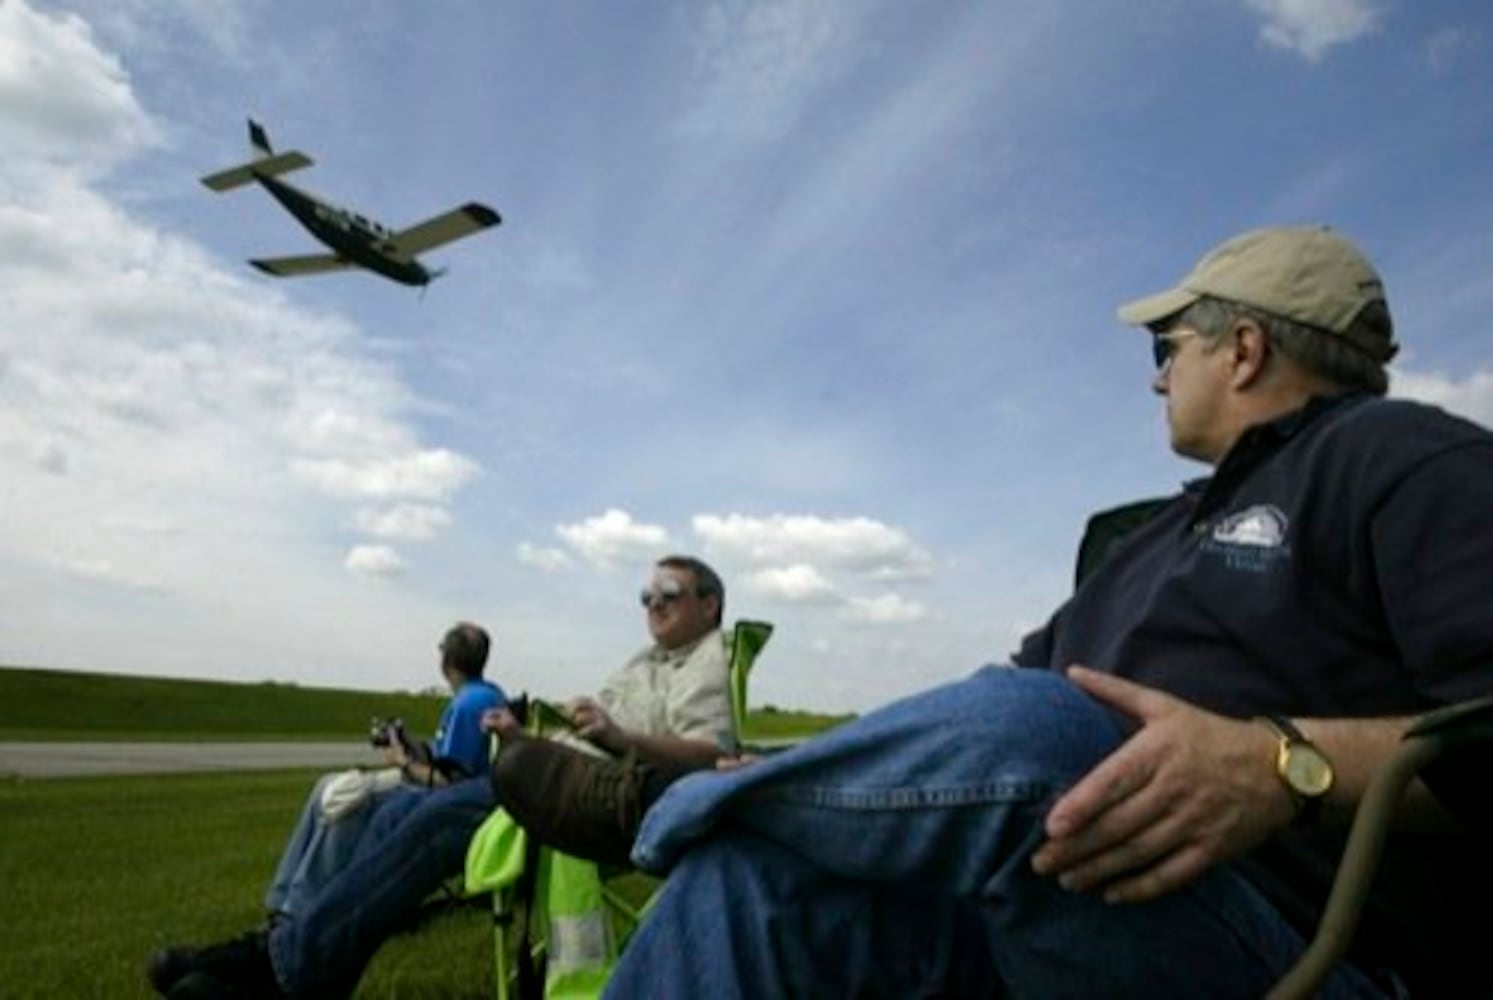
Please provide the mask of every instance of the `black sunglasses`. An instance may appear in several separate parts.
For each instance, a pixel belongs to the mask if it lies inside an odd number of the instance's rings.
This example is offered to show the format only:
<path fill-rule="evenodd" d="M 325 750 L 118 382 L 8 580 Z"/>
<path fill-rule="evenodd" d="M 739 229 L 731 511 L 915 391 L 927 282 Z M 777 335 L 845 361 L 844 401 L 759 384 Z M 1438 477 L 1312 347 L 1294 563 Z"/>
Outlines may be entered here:
<path fill-rule="evenodd" d="M 1188 329 L 1159 333 L 1153 335 L 1152 345 L 1155 367 L 1159 370 L 1165 366 L 1177 352 L 1179 342 L 1199 335 L 1196 331 Z"/>

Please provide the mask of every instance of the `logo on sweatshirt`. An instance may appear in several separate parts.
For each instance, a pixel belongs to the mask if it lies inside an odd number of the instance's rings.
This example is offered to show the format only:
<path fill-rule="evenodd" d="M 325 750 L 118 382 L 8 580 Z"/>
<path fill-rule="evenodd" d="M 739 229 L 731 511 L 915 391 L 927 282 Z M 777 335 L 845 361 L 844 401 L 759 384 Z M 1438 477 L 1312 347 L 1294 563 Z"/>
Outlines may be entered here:
<path fill-rule="evenodd" d="M 1271 504 L 1258 504 L 1227 516 L 1213 527 L 1202 547 L 1204 552 L 1221 557 L 1229 569 L 1255 573 L 1268 573 L 1276 564 L 1289 559 L 1290 549 L 1286 541 L 1289 521 L 1280 509 Z"/>

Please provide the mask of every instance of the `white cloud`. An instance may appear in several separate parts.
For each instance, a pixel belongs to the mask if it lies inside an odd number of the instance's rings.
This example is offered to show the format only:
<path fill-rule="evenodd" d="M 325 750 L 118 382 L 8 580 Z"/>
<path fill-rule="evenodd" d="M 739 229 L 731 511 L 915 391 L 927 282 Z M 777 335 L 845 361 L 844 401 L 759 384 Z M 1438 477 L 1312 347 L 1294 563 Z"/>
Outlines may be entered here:
<path fill-rule="evenodd" d="M 1377 5 L 1370 0 L 1247 0 L 1248 6 L 1265 17 L 1265 23 L 1261 30 L 1261 37 L 1273 46 L 1297 52 L 1309 61 L 1316 61 L 1331 47 L 1349 42 L 1375 30 L 1380 17 Z"/>
<path fill-rule="evenodd" d="M 399 504 L 386 510 L 363 509 L 356 514 L 356 523 L 359 529 L 375 537 L 395 540 L 418 541 L 427 540 L 451 523 L 451 515 L 444 508 L 415 504 Z"/>
<path fill-rule="evenodd" d="M 860 49 L 860 22 L 868 5 L 839 3 L 832 0 L 762 0 L 758 2 L 719 2 L 705 9 L 699 26 L 695 102 L 683 121 L 685 131 L 710 137 L 724 135 L 759 141 L 776 141 L 792 129 L 811 100 L 854 65 Z"/>
<path fill-rule="evenodd" d="M 76 579 L 148 594 L 163 594 L 166 590 L 160 581 L 144 573 L 125 567 L 118 566 L 108 560 L 96 559 L 82 559 L 63 563 L 63 569 Z"/>
<path fill-rule="evenodd" d="M 247 36 L 246 19 L 255 7 L 263 7 L 257 0 L 71 0 L 114 46 L 126 51 L 161 50 L 180 44 L 205 49 L 215 61 L 241 60 L 246 56 Z"/>
<path fill-rule="evenodd" d="M 299 460 L 292 466 L 299 475 L 334 498 L 391 499 L 405 497 L 429 500 L 446 499 L 474 476 L 479 469 L 474 462 L 461 454 L 443 448 L 414 450 L 406 454 L 374 459 Z"/>
<path fill-rule="evenodd" d="M 6 158 L 13 162 L 30 158 L 46 160 L 52 169 L 98 169 L 126 158 L 159 140 L 159 130 L 137 101 L 120 60 L 99 47 L 88 24 L 72 13 L 52 16 L 37 12 L 21 0 L 0 3 L 0 123 L 4 127 Z"/>
<path fill-rule="evenodd" d="M 405 563 L 393 548 L 382 545 L 357 545 L 350 549 L 345 560 L 345 568 L 354 575 L 366 578 L 389 578 L 401 575 L 405 572 Z"/>
<path fill-rule="evenodd" d="M 1461 380 L 1434 374 L 1421 374 L 1395 369 L 1391 371 L 1391 395 L 1420 401 L 1436 405 L 1493 429 L 1493 372 L 1483 371 L 1474 373 Z"/>
<path fill-rule="evenodd" d="M 931 554 L 915 544 L 904 531 L 867 517 L 828 519 L 812 515 L 774 515 L 763 519 L 738 514 L 706 515 L 692 518 L 693 531 L 702 539 L 707 553 L 758 565 L 818 565 L 884 580 L 923 578 L 931 575 L 934 563 Z"/>
<path fill-rule="evenodd" d="M 38 468 L 55 476 L 66 476 L 69 472 L 70 464 L 67 452 L 61 445 L 54 441 L 38 442 L 32 450 L 32 460 Z"/>
<path fill-rule="evenodd" d="M 548 572 L 554 572 L 570 568 L 573 564 L 570 556 L 563 550 L 558 548 L 537 546 L 528 542 L 520 542 L 515 549 L 515 556 L 520 562 Z"/>
<path fill-rule="evenodd" d="M 615 508 L 608 508 L 604 513 L 575 524 L 557 526 L 556 532 L 562 540 L 586 560 L 599 568 L 608 569 L 626 563 L 660 556 L 669 543 L 669 537 L 665 529 L 659 526 L 636 523 L 628 512 Z"/>
<path fill-rule="evenodd" d="M 849 620 L 878 625 L 905 624 L 922 620 L 928 616 L 927 608 L 919 602 L 908 600 L 895 593 L 886 593 L 873 598 L 850 598 L 842 614 Z"/>
<path fill-rule="evenodd" d="M 834 585 L 813 567 L 805 564 L 796 564 L 785 567 L 771 567 L 760 569 L 748 574 L 744 582 L 748 593 L 761 599 L 780 603 L 818 605 L 839 603 L 842 599 Z"/>
<path fill-rule="evenodd" d="M 18 572 L 54 573 L 140 590 L 162 590 L 200 602 L 259 593 L 259 607 L 274 601 L 287 578 L 307 579 L 309 565 L 324 565 L 320 586 L 348 586 L 317 533 L 347 521 L 338 499 L 444 501 L 477 474 L 475 461 L 424 441 L 409 415 L 421 407 L 390 365 L 369 359 L 361 331 L 338 315 L 297 307 L 280 291 L 223 268 L 198 246 L 131 214 L 94 182 L 148 148 L 161 130 L 140 104 L 120 63 L 77 16 L 40 14 L 21 0 L 2 0 L 0 18 L 0 269 L 0 480 L 7 488 L 6 516 L 0 523 L 0 561 Z M 434 530 L 450 519 L 437 508 L 412 504 L 402 513 L 367 522 L 376 535 L 404 538 Z M 356 572 L 388 572 L 398 560 L 354 551 L 345 564 Z M 164 524 L 183 544 L 161 546 L 160 534 L 129 525 Z"/>

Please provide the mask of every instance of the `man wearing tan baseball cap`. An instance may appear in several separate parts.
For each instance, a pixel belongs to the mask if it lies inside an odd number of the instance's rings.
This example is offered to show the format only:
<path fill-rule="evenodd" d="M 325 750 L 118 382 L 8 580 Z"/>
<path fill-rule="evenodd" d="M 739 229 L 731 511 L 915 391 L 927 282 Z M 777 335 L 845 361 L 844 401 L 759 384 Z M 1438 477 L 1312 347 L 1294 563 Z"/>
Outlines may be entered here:
<path fill-rule="evenodd" d="M 1175 288 L 1128 303 L 1118 310 L 1123 323 L 1148 326 L 1179 313 L 1206 296 L 1255 308 L 1338 338 L 1380 364 L 1388 363 L 1398 351 L 1388 314 L 1382 280 L 1358 248 L 1326 226 L 1261 228 L 1232 238 L 1208 253 Z"/>
<path fill-rule="evenodd" d="M 1493 693 L 1493 433 L 1425 405 L 1383 398 L 1395 339 L 1382 281 L 1360 251 L 1329 229 L 1261 229 L 1229 240 L 1203 258 L 1175 288 L 1125 306 L 1121 317 L 1150 331 L 1174 449 L 1211 467 L 1105 552 L 1068 600 L 1014 654 L 1015 669 L 992 668 L 890 705 L 747 768 L 680 780 L 647 811 L 630 856 L 642 869 L 669 874 L 668 887 L 622 956 L 608 996 L 753 995 L 1263 996 L 1297 958 L 1321 911 L 1349 821 L 1366 787 L 1419 715 L 1435 707 Z M 1485 942 L 1493 863 L 1480 840 L 1453 828 L 1466 815 L 1435 777 L 1403 802 L 1404 827 L 1436 835 L 1393 833 L 1350 957 L 1312 995 L 1339 997 L 1493 995 Z"/>
<path fill-rule="evenodd" d="M 1174 451 L 1215 464 L 1247 427 L 1298 408 L 1313 398 L 1356 392 L 1384 395 L 1389 381 L 1384 367 L 1399 351 L 1381 277 L 1356 246 L 1326 226 L 1259 228 L 1232 238 L 1207 253 L 1175 287 L 1123 305 L 1118 312 L 1121 321 L 1145 327 L 1154 335 L 1153 348 L 1158 372 L 1154 389 L 1167 397 Z M 1206 361 L 1184 360 L 1189 339 L 1198 339 Z"/>

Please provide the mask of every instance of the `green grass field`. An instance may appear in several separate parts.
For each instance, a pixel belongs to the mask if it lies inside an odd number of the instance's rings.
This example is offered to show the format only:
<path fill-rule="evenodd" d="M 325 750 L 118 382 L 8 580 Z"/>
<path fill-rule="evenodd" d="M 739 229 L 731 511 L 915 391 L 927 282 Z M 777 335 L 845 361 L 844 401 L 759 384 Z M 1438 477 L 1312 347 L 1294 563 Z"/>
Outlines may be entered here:
<path fill-rule="evenodd" d="M 216 941 L 252 928 L 262 919 L 262 895 L 316 770 L 32 780 L 0 778 L 0 877 L 8 905 L 0 930 L 0 998 L 124 998 L 153 996 L 143 973 L 148 954 L 167 944 Z M 0 740 L 345 740 L 363 735 L 370 715 L 400 715 L 420 734 L 433 729 L 443 700 L 419 696 L 0 668 Z M 383 946 L 358 987 L 359 998 L 484 998 L 493 996 L 491 921 L 484 905 L 446 907 Z M 823 730 L 843 718 L 767 707 L 750 715 L 745 738 L 777 742 Z"/>
<path fill-rule="evenodd" d="M 262 918 L 262 893 L 315 771 L 281 771 L 250 774 L 0 781 L 0 883 L 6 887 L 7 906 L 0 936 L 0 997 L 130 998 L 154 996 L 143 976 L 149 952 L 165 944 L 216 940 L 252 928 Z M 419 929 L 394 939 L 380 951 L 357 993 L 358 997 L 492 997 L 490 918 L 479 905 L 440 913 Z"/>

